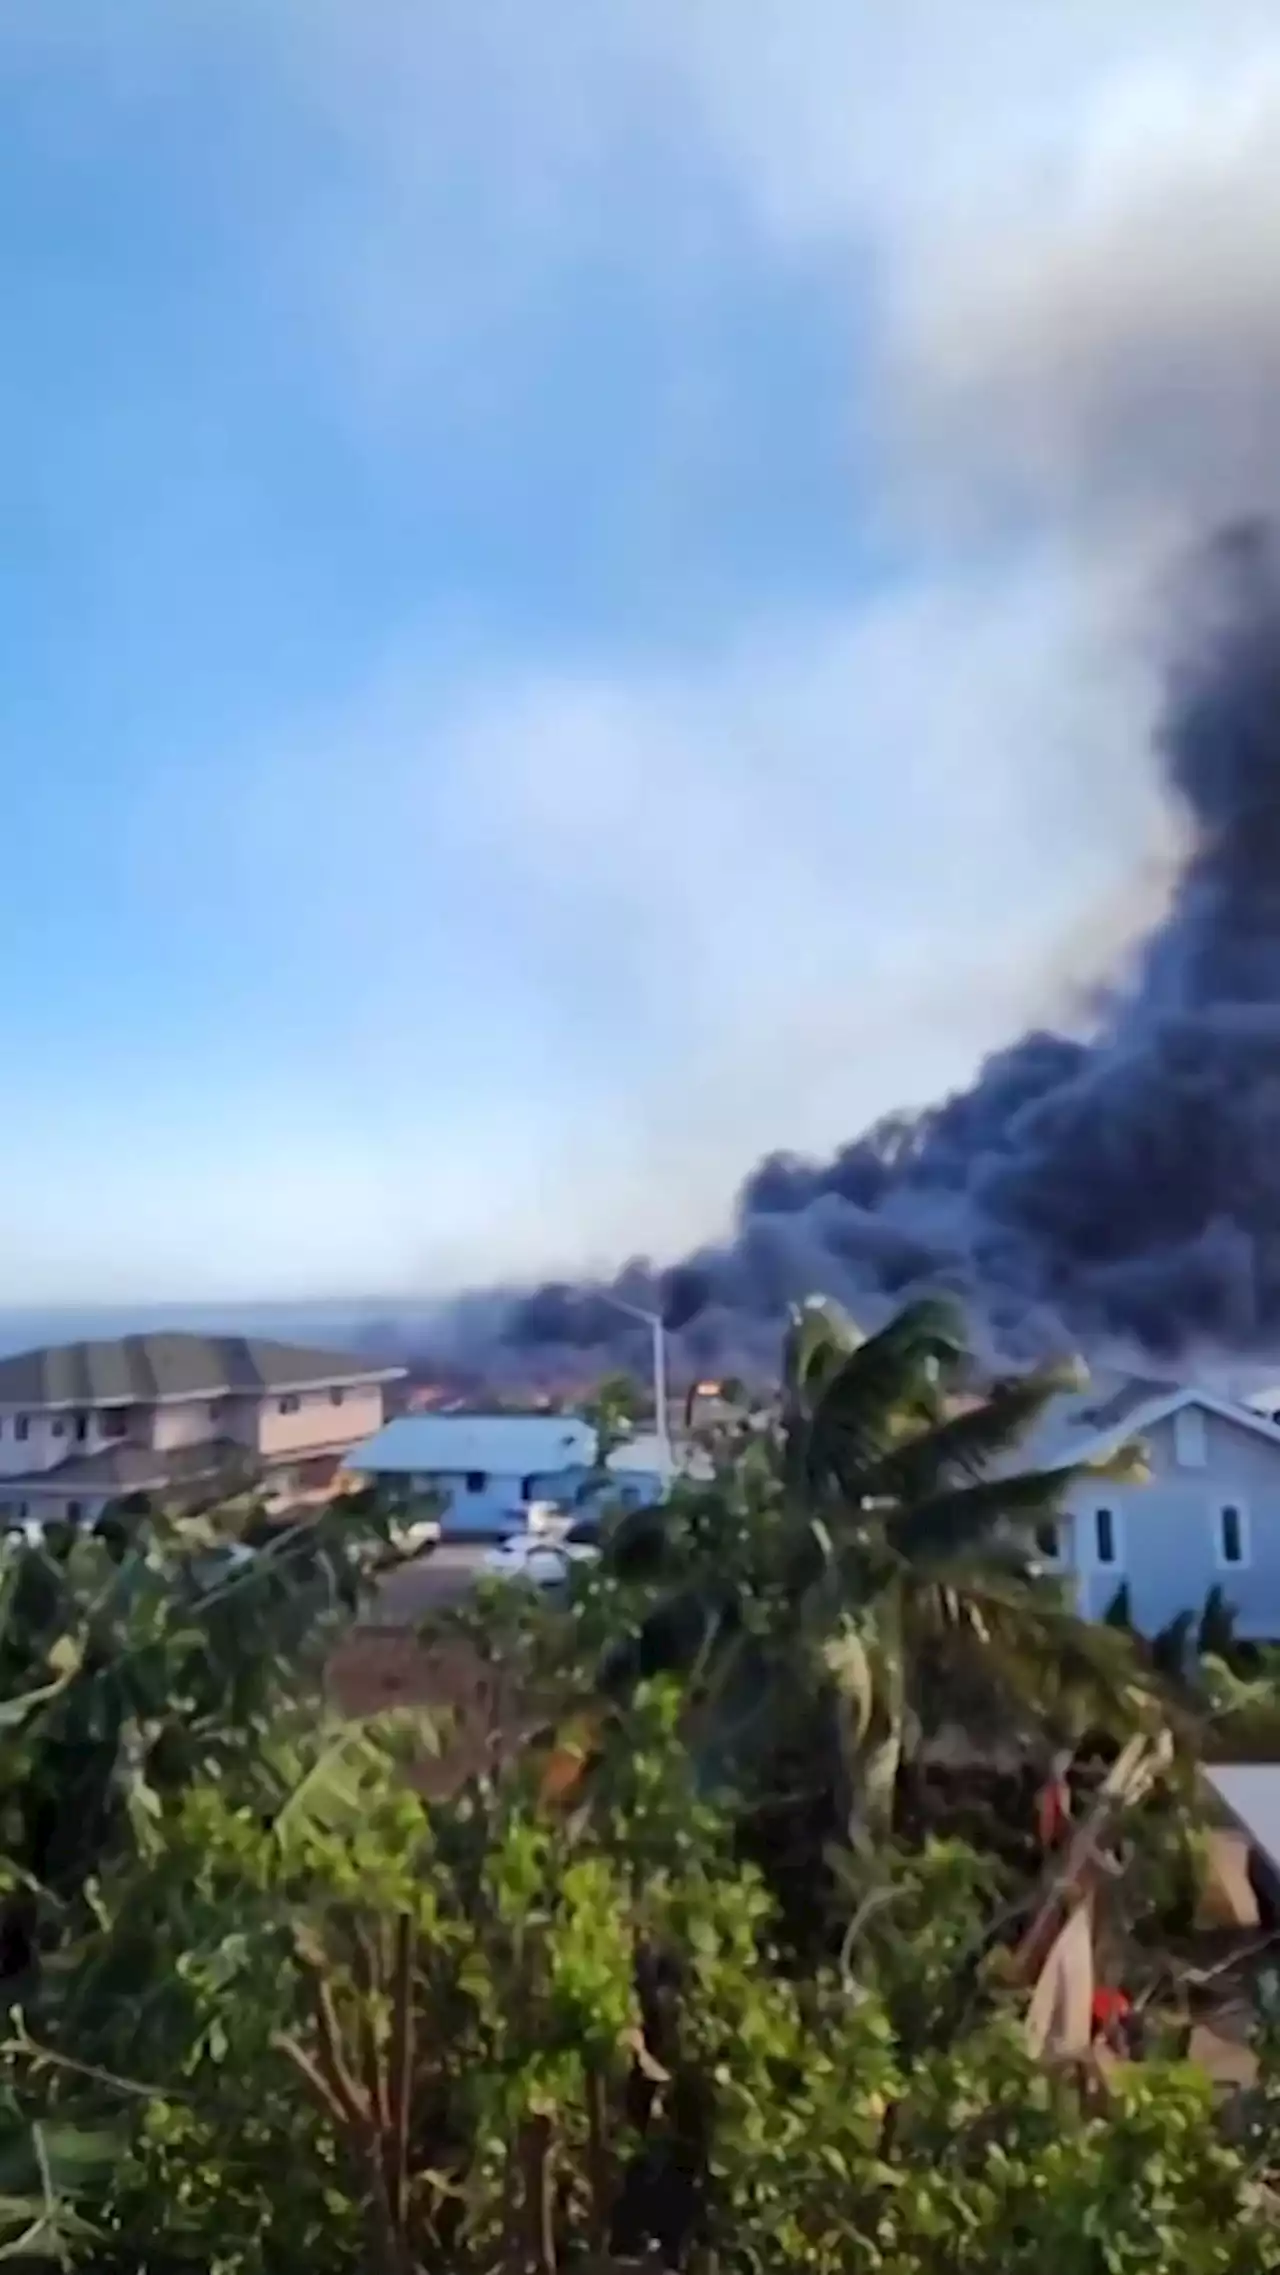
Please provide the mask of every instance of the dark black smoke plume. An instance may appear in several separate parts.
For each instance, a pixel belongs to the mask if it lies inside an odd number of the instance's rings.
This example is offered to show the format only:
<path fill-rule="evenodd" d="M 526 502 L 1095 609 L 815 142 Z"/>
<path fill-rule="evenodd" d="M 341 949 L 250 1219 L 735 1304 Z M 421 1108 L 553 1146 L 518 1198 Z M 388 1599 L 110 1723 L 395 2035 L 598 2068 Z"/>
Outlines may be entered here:
<path fill-rule="evenodd" d="M 1280 549 L 1272 532 L 1252 526 L 1219 538 L 1197 570 L 1181 619 L 1159 746 L 1171 795 L 1185 807 L 1193 845 L 1170 910 L 1090 1041 L 1034 1032 L 986 1061 L 971 1088 L 916 1116 L 891 1116 L 820 1163 L 778 1153 L 758 1165 L 739 1194 L 733 1238 L 661 1273 L 632 1264 L 610 1291 L 636 1303 L 659 1303 L 688 1366 L 751 1364 L 776 1350 L 776 1321 L 788 1300 L 822 1289 L 863 1312 L 921 1286 L 952 1288 L 970 1297 L 996 1342 L 1011 1348 L 1123 1338 L 1166 1356 L 1207 1342 L 1242 1351 L 1280 1344 Z M 613 1349 L 634 1351 L 635 1338 L 598 1288 L 551 1285 L 511 1303 L 500 1336 L 506 1372 Z"/>

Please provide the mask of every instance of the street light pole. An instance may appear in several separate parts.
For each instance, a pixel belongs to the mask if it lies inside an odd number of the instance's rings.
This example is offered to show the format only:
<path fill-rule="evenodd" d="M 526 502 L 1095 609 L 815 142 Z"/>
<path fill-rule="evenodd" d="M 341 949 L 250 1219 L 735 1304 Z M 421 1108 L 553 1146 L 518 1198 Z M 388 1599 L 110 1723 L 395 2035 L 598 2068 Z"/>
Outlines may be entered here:
<path fill-rule="evenodd" d="M 659 1443 L 660 1454 L 666 1473 L 663 1484 L 670 1485 L 673 1465 L 668 1423 L 668 1403 L 666 1361 L 665 1328 L 661 1316 L 654 1313 L 651 1319 L 653 1342 L 653 1370 L 655 1405 L 655 1420 Z"/>
<path fill-rule="evenodd" d="M 655 1410 L 655 1428 L 664 1470 L 664 1486 L 669 1485 L 675 1469 L 668 1423 L 665 1327 L 661 1314 L 627 1302 L 615 1296 L 599 1291 L 604 1302 L 617 1311 L 647 1325 L 651 1330 L 653 1390 Z"/>

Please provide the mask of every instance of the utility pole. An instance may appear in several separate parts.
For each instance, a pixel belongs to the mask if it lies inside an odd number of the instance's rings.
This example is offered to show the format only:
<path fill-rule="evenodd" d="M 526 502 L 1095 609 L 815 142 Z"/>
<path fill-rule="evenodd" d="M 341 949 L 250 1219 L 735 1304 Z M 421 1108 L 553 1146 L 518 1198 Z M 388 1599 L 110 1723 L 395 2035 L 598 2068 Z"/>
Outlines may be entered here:
<path fill-rule="evenodd" d="M 617 1311 L 647 1325 L 652 1337 L 652 1372 L 655 1415 L 655 1427 L 664 1473 L 664 1487 L 670 1484 L 674 1471 L 674 1460 L 669 1431 L 665 1327 L 661 1314 L 633 1304 L 601 1291 L 603 1301 Z"/>

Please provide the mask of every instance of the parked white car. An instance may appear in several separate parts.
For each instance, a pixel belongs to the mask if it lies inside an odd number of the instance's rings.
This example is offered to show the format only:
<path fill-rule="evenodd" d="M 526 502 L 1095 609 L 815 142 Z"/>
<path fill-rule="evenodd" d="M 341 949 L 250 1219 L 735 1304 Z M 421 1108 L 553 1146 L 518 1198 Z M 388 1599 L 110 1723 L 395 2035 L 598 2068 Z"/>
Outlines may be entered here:
<path fill-rule="evenodd" d="M 483 1561 L 482 1569 L 486 1576 L 523 1580 L 540 1587 L 554 1587 L 564 1583 L 574 1562 L 592 1561 L 598 1556 L 597 1530 L 593 1523 L 572 1524 L 558 1540 L 524 1532 L 513 1535 L 489 1551 Z"/>

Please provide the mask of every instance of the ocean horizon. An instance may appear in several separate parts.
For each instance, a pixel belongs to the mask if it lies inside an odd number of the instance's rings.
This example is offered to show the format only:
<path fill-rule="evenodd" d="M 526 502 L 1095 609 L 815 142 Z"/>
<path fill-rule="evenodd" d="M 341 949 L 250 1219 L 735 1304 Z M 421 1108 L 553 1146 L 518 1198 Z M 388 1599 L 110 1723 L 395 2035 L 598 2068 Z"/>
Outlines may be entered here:
<path fill-rule="evenodd" d="M 371 1297 L 363 1299 L 199 1303 L 0 1306 L 0 1357 L 44 1345 L 172 1330 L 211 1334 L 247 1334 L 398 1358 L 414 1348 L 438 1313 L 437 1304 Z"/>

